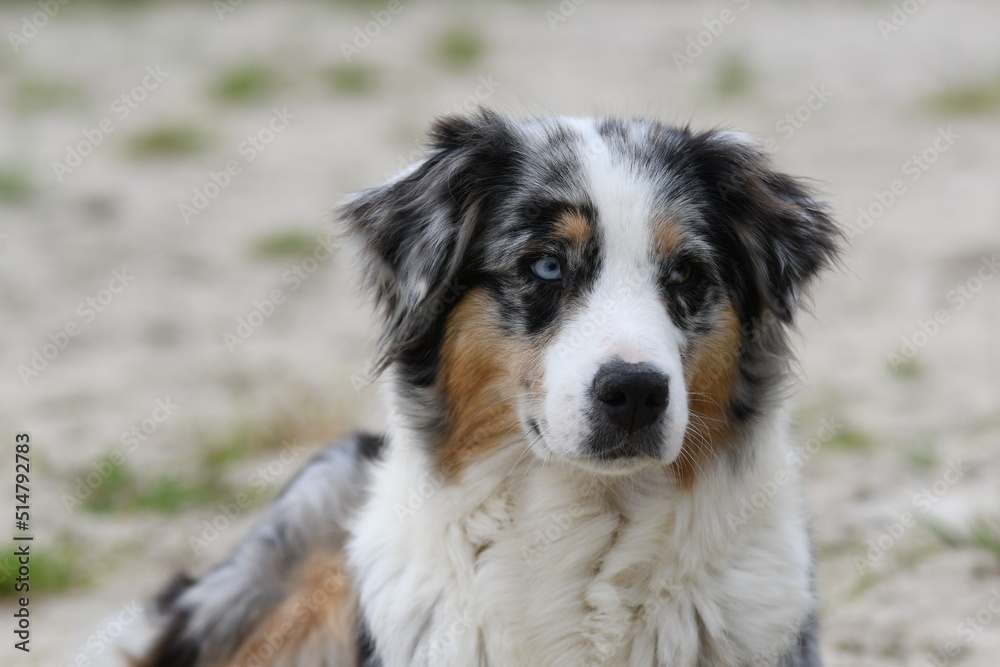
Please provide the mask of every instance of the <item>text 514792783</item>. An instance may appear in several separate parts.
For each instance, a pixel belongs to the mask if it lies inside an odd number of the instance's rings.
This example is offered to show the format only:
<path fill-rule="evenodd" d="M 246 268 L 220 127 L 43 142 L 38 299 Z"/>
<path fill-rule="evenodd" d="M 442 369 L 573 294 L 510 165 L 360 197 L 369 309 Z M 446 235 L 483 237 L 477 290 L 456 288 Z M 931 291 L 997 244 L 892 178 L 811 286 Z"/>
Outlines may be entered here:
<path fill-rule="evenodd" d="M 15 488 L 14 519 L 16 531 L 14 538 L 15 543 L 14 554 L 17 567 L 14 589 L 19 596 L 17 600 L 17 608 L 14 614 L 14 623 L 15 648 L 26 652 L 30 652 L 30 615 L 29 608 L 30 576 L 30 543 L 33 538 L 29 533 L 30 520 L 30 437 L 26 432 L 15 435 L 15 459 L 14 474 Z"/>

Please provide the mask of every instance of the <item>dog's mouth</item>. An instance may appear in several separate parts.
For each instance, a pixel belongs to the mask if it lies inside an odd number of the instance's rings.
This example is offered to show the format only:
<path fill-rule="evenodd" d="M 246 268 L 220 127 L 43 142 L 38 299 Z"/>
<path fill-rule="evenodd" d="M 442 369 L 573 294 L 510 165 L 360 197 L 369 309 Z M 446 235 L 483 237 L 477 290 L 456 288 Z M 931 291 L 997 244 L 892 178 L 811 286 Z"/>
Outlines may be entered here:
<path fill-rule="evenodd" d="M 665 462 L 658 455 L 663 450 L 662 436 L 648 429 L 626 434 L 601 433 L 595 432 L 585 439 L 578 450 L 572 454 L 559 453 L 549 445 L 549 435 L 543 419 L 528 416 L 525 425 L 533 449 L 545 452 L 545 458 L 549 460 L 562 460 L 591 473 L 602 475 L 627 475 L 653 465 L 661 465 Z"/>
<path fill-rule="evenodd" d="M 653 460 L 660 460 L 663 448 L 662 435 L 660 429 L 646 428 L 638 431 L 624 433 L 616 430 L 609 433 L 609 429 L 596 429 L 585 442 L 584 450 L 590 457 L 600 461 L 608 462 L 647 458 Z"/>
<path fill-rule="evenodd" d="M 544 437 L 541 426 L 538 420 L 532 416 L 527 419 L 527 429 L 530 437 L 544 442 Z"/>

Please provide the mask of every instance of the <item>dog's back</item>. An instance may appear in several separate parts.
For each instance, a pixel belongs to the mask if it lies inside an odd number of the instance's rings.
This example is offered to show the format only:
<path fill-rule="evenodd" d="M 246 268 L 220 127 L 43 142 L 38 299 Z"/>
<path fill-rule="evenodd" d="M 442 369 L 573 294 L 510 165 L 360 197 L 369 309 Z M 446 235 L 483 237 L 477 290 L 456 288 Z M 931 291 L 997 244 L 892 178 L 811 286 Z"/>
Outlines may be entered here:
<path fill-rule="evenodd" d="M 346 523 L 364 499 L 372 462 L 379 457 L 383 444 L 382 438 L 360 434 L 330 446 L 310 462 L 283 491 L 258 524 L 229 558 L 195 581 L 181 576 L 161 594 L 157 604 L 162 630 L 154 648 L 141 664 L 145 667 L 195 667 L 223 665 L 310 665 L 332 667 L 362 664 L 367 649 L 357 630 L 356 597 L 345 563 Z"/>

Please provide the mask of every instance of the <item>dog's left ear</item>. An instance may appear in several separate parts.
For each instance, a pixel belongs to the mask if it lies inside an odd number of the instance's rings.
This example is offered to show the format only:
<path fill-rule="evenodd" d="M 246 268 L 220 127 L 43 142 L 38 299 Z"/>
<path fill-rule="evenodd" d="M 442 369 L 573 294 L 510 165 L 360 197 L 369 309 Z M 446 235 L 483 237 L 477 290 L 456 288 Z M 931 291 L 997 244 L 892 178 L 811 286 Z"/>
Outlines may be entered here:
<path fill-rule="evenodd" d="M 381 186 L 365 190 L 339 208 L 338 214 L 345 224 L 347 237 L 359 242 L 362 270 L 383 321 L 379 369 L 401 356 L 421 349 L 443 310 L 460 297 L 463 286 L 454 284 L 476 229 L 482 195 L 494 179 L 498 156 L 510 143 L 506 122 L 498 114 L 482 111 L 474 117 L 443 117 L 431 128 L 428 153 L 424 159 Z"/>
<path fill-rule="evenodd" d="M 716 193 L 716 210 L 722 216 L 712 227 L 729 237 L 729 245 L 738 254 L 739 282 L 750 282 L 750 291 L 744 294 L 747 308 L 755 318 L 769 313 L 785 324 L 793 320 L 802 295 L 813 277 L 834 262 L 842 234 L 832 220 L 825 206 L 798 180 L 773 170 L 768 157 L 761 146 L 745 135 L 728 132 L 714 132 L 704 137 L 709 154 L 711 187 Z"/>

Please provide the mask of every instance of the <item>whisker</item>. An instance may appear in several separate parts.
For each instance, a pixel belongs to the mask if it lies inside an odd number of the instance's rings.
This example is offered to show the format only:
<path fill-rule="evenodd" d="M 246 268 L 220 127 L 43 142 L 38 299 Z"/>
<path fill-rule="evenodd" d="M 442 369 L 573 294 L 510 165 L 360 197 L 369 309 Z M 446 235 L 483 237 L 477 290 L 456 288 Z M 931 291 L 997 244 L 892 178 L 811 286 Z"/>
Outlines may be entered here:
<path fill-rule="evenodd" d="M 541 437 L 541 436 L 532 441 L 531 443 L 527 444 L 522 452 L 511 468 L 504 480 L 505 484 L 510 477 L 517 468 L 521 461 L 529 454 L 532 447 L 536 444 Z"/>

